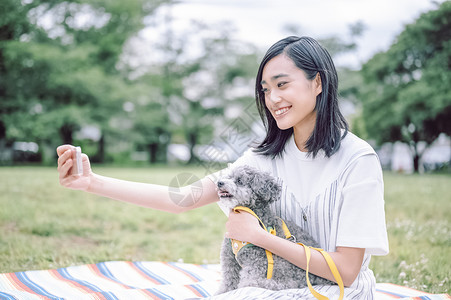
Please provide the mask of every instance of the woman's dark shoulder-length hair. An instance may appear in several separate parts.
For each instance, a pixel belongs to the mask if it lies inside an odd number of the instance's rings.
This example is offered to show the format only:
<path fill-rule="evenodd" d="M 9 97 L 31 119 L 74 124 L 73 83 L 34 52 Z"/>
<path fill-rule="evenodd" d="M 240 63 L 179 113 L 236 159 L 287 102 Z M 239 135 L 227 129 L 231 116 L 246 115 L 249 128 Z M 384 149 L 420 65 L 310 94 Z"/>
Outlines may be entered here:
<path fill-rule="evenodd" d="M 313 80 L 318 72 L 320 75 L 322 87 L 322 92 L 317 96 L 315 109 L 317 114 L 316 123 L 313 132 L 305 144 L 309 154 L 316 156 L 320 150 L 323 150 L 326 156 L 329 157 L 338 151 L 342 139 L 348 133 L 348 125 L 338 106 L 338 76 L 333 62 L 328 52 L 315 39 L 308 37 L 300 37 L 290 36 L 279 41 L 269 48 L 262 60 L 257 74 L 255 90 L 256 100 L 257 107 L 266 129 L 266 137 L 253 151 L 265 155 L 275 157 L 280 156 L 283 152 L 287 141 L 293 133 L 293 128 L 283 130 L 279 129 L 275 120 L 265 105 L 265 98 L 261 85 L 263 69 L 268 61 L 282 53 L 291 59 L 299 69 L 303 70 L 309 80 Z"/>

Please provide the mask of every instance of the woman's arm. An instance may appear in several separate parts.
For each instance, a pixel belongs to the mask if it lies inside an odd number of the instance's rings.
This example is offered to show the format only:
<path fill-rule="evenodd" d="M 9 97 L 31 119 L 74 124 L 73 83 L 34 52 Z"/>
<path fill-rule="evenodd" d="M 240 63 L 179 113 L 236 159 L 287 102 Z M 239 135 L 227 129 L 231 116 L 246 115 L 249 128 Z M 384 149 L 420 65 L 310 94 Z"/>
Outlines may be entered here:
<path fill-rule="evenodd" d="M 73 158 L 74 147 L 70 145 L 64 145 L 57 148 L 59 177 L 61 185 L 72 189 L 81 190 L 98 195 L 125 202 L 141 206 L 174 213 L 178 213 L 199 207 L 219 200 L 217 194 L 215 185 L 210 179 L 205 178 L 189 186 L 182 187 L 176 190 L 171 190 L 166 186 L 128 181 L 111 178 L 94 174 L 91 169 L 88 157 L 84 154 L 82 155 L 83 169 L 83 175 L 72 175 L 71 170 L 74 163 Z M 183 205 L 179 204 L 183 201 Z"/>
<path fill-rule="evenodd" d="M 249 242 L 265 249 L 289 261 L 302 269 L 306 269 L 306 260 L 305 251 L 302 246 L 276 236 L 270 234 L 260 227 L 258 220 L 249 214 L 244 212 L 237 213 L 231 212 L 226 227 L 226 237 Z M 345 286 L 350 286 L 356 278 L 360 270 L 363 260 L 365 249 L 361 248 L 337 247 L 336 252 L 328 252 L 336 265 Z M 309 272 L 335 282 L 335 280 L 324 258 L 318 251 L 312 250 L 309 268 Z"/>

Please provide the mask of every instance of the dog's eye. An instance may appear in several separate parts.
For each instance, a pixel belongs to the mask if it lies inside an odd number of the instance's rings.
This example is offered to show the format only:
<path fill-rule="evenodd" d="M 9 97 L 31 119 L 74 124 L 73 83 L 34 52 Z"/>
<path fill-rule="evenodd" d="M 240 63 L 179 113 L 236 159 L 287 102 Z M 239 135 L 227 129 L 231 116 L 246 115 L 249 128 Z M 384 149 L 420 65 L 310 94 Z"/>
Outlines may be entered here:
<path fill-rule="evenodd" d="M 239 185 L 243 185 L 244 184 L 242 179 L 239 177 L 236 179 L 236 183 Z"/>

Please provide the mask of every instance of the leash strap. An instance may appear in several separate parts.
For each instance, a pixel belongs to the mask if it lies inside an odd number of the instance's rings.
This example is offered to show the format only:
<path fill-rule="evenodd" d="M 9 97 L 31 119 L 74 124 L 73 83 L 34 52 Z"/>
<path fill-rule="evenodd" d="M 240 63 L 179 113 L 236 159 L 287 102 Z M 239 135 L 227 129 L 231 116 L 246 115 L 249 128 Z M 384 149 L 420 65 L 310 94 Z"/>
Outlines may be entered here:
<path fill-rule="evenodd" d="M 340 289 L 340 295 L 338 300 L 342 300 L 344 296 L 344 285 L 342 279 L 338 270 L 333 260 L 327 252 L 320 248 L 316 248 L 307 246 L 301 243 L 296 243 L 304 247 L 306 258 L 306 280 L 310 291 L 316 299 L 321 300 L 330 300 L 326 296 L 322 295 L 316 291 L 314 289 L 310 282 L 309 277 L 309 264 L 311 256 L 311 249 L 319 251 L 322 255 L 326 261 Z M 266 254 L 268 262 L 267 279 L 271 279 L 272 277 L 274 261 L 271 252 L 265 249 Z M 234 212 L 244 211 L 249 213 L 259 220 L 262 227 L 267 231 L 268 231 L 266 227 L 259 217 L 250 209 L 246 207 L 242 206 L 238 206 L 233 209 Z M 287 239 L 293 238 L 287 226 L 281 218 L 282 223 L 282 227 L 285 235 Z M 271 228 L 269 232 L 274 235 L 276 235 L 275 230 Z"/>
<path fill-rule="evenodd" d="M 238 206 L 234 208 L 233 209 L 234 212 L 244 211 L 249 213 L 259 220 L 260 225 L 264 228 L 264 230 L 274 235 L 276 235 L 276 231 L 272 227 L 269 231 L 259 217 L 250 209 L 246 207 L 242 206 Z M 265 249 L 265 251 L 267 258 L 268 263 L 267 274 L 267 279 L 271 279 L 273 274 L 274 260 L 271 252 Z"/>
<path fill-rule="evenodd" d="M 344 285 L 342 279 L 336 266 L 329 254 L 324 250 L 319 248 L 309 247 L 301 243 L 297 243 L 303 246 L 305 251 L 306 257 L 306 264 L 307 262 L 306 271 L 306 279 L 310 292 L 314 295 L 316 299 L 321 300 L 330 300 L 326 296 L 322 295 L 315 290 L 311 284 L 309 278 L 309 265 L 311 254 L 310 248 L 318 251 L 322 254 L 326 261 L 340 289 L 340 293 L 339 300 L 342 300 L 344 296 Z"/>
<path fill-rule="evenodd" d="M 286 224 L 283 220 L 284 219 L 279 218 L 282 223 L 282 228 L 284 232 L 286 239 L 288 239 L 288 240 L 292 238 L 291 232 L 289 230 Z"/>
<path fill-rule="evenodd" d="M 274 262 L 273 257 L 271 252 L 265 249 L 265 251 L 267 258 L 268 263 L 267 274 L 267 279 L 271 279 L 273 274 L 273 272 Z"/>

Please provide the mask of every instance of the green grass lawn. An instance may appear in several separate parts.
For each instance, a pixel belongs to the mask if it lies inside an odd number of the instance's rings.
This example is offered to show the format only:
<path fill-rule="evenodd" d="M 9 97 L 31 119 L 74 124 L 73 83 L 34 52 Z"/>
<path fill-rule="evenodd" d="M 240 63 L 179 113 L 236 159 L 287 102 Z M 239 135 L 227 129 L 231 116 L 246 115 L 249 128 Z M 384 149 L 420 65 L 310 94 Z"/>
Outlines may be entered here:
<path fill-rule="evenodd" d="M 446 293 L 451 294 L 451 196 L 451 175 L 428 174 L 422 175 L 402 175 L 390 173 L 384 173 L 385 190 L 386 216 L 390 247 L 390 254 L 383 257 L 373 257 L 371 267 L 375 274 L 378 282 L 390 282 L 434 293 Z"/>
<path fill-rule="evenodd" d="M 223 235 L 226 218 L 215 204 L 179 215 L 175 215 L 143 208 L 60 187 L 56 168 L 32 167 L 2 167 L 0 173 L 0 273 L 37 269 L 45 269 L 115 260 L 150 260 L 173 261 L 181 260 L 192 263 L 219 263 L 219 251 Z M 451 175 L 404 175 L 385 173 L 386 216 L 390 242 L 390 255 L 382 257 L 373 257 L 371 265 L 378 282 L 389 282 L 403 285 L 433 293 L 451 293 L 450 275 L 451 265 L 451 217 Z M 109 168 L 95 166 L 95 171 L 100 174 L 128 180 L 157 183 L 167 185 L 177 175 L 187 172 L 200 177 L 205 175 L 204 169 L 163 167 L 153 168 Z"/>

